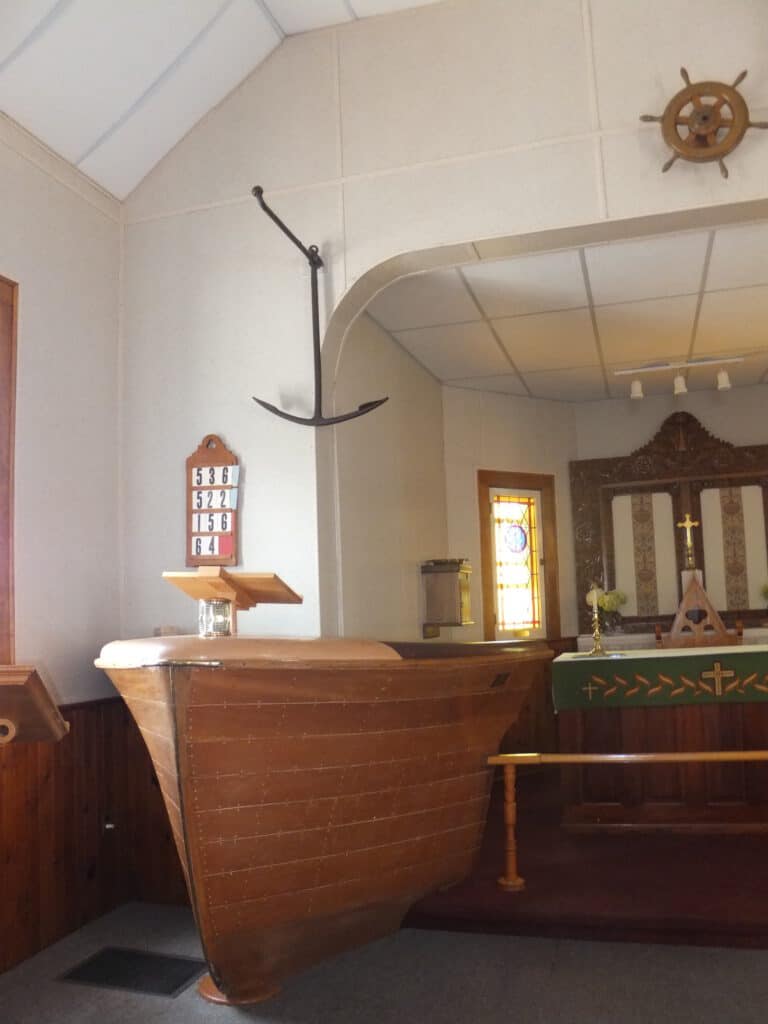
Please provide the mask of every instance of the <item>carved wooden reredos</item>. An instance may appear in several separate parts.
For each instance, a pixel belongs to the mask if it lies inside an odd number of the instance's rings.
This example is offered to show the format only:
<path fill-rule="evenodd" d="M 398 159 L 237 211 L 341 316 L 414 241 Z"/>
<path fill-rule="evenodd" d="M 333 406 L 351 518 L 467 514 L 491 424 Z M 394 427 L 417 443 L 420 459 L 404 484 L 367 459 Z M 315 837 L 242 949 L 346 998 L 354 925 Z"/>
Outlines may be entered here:
<path fill-rule="evenodd" d="M 601 581 L 607 590 L 615 585 L 612 503 L 614 496 L 642 491 L 668 492 L 671 497 L 676 522 L 688 511 L 694 519 L 701 520 L 701 492 L 708 488 L 755 485 L 762 487 L 765 519 L 768 525 L 768 444 L 739 447 L 714 437 L 688 412 L 677 412 L 667 418 L 657 433 L 647 444 L 625 457 L 579 460 L 570 463 L 579 622 L 580 632 L 590 632 L 590 612 L 580 596 L 586 594 L 593 580 Z M 696 531 L 694 538 L 696 565 L 704 567 L 701 531 Z M 747 623 L 766 617 L 764 610 L 739 615 Z M 678 570 L 684 567 L 683 544 L 676 543 Z M 670 620 L 670 615 L 643 619 L 645 623 Z"/>

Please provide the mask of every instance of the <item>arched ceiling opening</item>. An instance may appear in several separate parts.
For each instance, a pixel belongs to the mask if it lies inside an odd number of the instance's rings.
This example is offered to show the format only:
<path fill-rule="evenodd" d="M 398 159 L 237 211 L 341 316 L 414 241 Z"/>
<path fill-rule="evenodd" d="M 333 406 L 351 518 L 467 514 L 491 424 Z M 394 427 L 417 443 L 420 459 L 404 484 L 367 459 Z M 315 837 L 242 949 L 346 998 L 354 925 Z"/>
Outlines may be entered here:
<path fill-rule="evenodd" d="M 505 238 L 492 239 L 399 256 L 363 275 L 344 298 L 331 319 L 324 344 L 326 365 L 338 367 L 348 326 L 364 310 L 442 384 L 568 402 L 627 397 L 630 384 L 626 369 L 654 364 L 742 358 L 743 362 L 726 364 L 734 387 L 768 383 L 768 208 L 768 203 L 757 201 Z M 670 392 L 676 370 L 642 374 L 645 394 Z M 711 388 L 717 367 L 710 365 L 683 370 L 690 390 Z"/>

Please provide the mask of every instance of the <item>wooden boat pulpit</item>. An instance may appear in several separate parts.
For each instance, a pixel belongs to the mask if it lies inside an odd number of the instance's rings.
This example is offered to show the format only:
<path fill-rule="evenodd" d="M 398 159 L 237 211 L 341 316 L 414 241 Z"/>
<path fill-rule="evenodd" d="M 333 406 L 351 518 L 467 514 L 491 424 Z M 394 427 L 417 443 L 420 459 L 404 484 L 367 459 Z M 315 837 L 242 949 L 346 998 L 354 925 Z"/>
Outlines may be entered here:
<path fill-rule="evenodd" d="M 165 577 L 200 602 L 200 634 L 115 642 L 105 646 L 95 664 L 107 672 L 134 716 L 152 758 L 192 900 L 209 971 L 198 986 L 201 996 L 214 1002 L 241 1006 L 271 997 L 287 977 L 325 958 L 394 932 L 417 899 L 468 876 L 482 840 L 493 772 L 487 763 L 553 656 L 546 645 L 397 643 L 354 638 L 227 636 L 236 610 L 264 600 L 294 603 L 301 599 L 276 576 L 227 573 L 218 566 Z"/>
<path fill-rule="evenodd" d="M 69 732 L 69 725 L 62 717 L 55 703 L 34 667 L 28 666 L 9 665 L 0 667 L 0 747 L 15 742 L 59 741 Z"/>

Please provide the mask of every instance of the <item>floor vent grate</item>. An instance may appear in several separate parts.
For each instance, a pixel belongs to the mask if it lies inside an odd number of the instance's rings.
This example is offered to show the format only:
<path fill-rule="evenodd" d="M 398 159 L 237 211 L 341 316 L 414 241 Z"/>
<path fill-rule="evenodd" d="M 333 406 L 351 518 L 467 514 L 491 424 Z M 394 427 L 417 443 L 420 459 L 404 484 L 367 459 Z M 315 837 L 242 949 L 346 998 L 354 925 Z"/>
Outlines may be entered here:
<path fill-rule="evenodd" d="M 174 997 L 178 995 L 206 971 L 206 963 L 200 959 L 174 955 L 167 955 L 138 950 L 114 947 L 106 947 L 61 976 L 60 980 L 97 987 L 118 989 L 138 993 Z"/>

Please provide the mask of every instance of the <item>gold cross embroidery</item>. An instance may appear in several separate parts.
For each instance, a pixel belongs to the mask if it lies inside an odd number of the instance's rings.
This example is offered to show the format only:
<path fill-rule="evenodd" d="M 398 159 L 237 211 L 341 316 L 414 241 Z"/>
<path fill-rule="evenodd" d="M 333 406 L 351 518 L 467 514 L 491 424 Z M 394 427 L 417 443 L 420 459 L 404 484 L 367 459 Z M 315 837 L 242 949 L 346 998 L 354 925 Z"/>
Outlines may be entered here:
<path fill-rule="evenodd" d="M 731 678 L 735 676 L 735 672 L 731 670 L 723 670 L 720 662 L 715 662 L 711 671 L 701 673 L 701 679 L 713 679 L 715 684 L 715 695 L 720 698 L 723 694 L 722 683 L 723 679 Z"/>
<path fill-rule="evenodd" d="M 582 687 L 583 692 L 587 693 L 589 701 L 592 702 L 592 696 L 594 692 L 598 692 L 599 688 L 594 685 L 591 680 L 587 682 L 586 686 Z"/>

